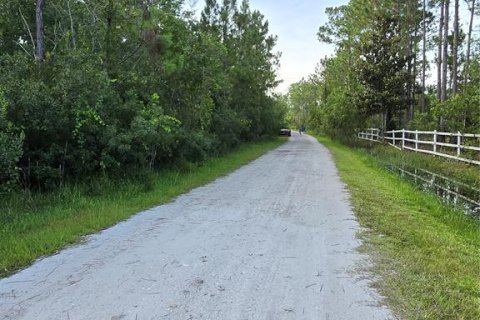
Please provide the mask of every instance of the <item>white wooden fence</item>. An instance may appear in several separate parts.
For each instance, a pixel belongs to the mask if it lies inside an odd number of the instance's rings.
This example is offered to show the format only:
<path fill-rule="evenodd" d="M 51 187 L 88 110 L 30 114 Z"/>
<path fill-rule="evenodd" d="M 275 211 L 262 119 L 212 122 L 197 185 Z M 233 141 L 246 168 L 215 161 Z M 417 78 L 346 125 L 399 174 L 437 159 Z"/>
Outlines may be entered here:
<path fill-rule="evenodd" d="M 357 136 L 361 139 L 377 142 L 385 142 L 394 147 L 400 150 L 409 150 L 457 160 L 473 164 L 480 165 L 480 134 L 438 132 L 438 131 L 416 131 L 402 129 L 400 130 L 387 131 L 383 136 L 381 130 L 376 128 L 370 128 L 363 132 L 359 132 Z"/>
<path fill-rule="evenodd" d="M 381 134 L 381 130 L 377 128 L 369 128 L 364 132 L 360 132 L 358 133 L 358 137 L 362 139 L 376 142 L 380 142 L 383 140 Z"/>

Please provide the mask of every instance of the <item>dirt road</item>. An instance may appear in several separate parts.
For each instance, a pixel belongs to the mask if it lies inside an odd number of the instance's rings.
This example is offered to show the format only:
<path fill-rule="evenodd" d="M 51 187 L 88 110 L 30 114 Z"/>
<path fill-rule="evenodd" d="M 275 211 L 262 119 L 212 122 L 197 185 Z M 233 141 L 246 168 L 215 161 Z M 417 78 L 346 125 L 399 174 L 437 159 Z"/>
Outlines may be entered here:
<path fill-rule="evenodd" d="M 294 134 L 289 142 L 230 175 L 182 196 L 173 202 L 141 213 L 99 234 L 88 237 L 86 242 L 39 261 L 29 268 L 0 282 L 0 319 L 96 319 L 137 319 L 226 319 L 392 319 L 389 310 L 381 305 L 379 299 L 358 267 L 366 263 L 366 258 L 354 250 L 361 243 L 354 237 L 359 227 L 349 206 L 348 196 L 338 176 L 330 155 L 326 149 L 309 136 Z"/>

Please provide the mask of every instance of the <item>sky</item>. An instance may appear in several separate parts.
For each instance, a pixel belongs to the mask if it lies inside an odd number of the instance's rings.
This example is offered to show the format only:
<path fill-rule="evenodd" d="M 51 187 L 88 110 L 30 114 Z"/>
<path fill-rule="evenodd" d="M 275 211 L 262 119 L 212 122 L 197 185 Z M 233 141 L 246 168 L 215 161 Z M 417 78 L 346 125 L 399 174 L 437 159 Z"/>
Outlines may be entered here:
<path fill-rule="evenodd" d="M 280 68 L 278 71 L 278 77 L 283 81 L 276 90 L 281 93 L 286 93 L 290 84 L 297 82 L 313 73 L 318 62 L 327 55 L 332 55 L 334 52 L 334 46 L 320 43 L 317 38 L 317 33 L 319 26 L 325 24 L 327 20 L 325 13 L 326 7 L 338 6 L 349 3 L 347 0 L 304 0 L 300 1 L 284 0 L 251 0 L 251 7 L 262 12 L 269 22 L 271 33 L 278 36 L 276 49 L 282 53 L 280 60 Z"/>
<path fill-rule="evenodd" d="M 334 46 L 319 43 L 316 34 L 320 25 L 324 24 L 327 20 L 325 13 L 326 7 L 339 6 L 348 3 L 348 0 L 303 0 L 299 1 L 289 0 L 250 0 L 251 9 L 256 9 L 260 11 L 269 22 L 270 33 L 278 36 L 276 51 L 281 52 L 280 65 L 278 72 L 278 78 L 283 81 L 278 87 L 276 91 L 280 93 L 286 93 L 290 85 L 313 73 L 318 62 L 327 55 L 332 55 L 334 52 Z M 197 11 L 202 9 L 204 5 L 203 0 L 199 0 L 196 4 Z"/>

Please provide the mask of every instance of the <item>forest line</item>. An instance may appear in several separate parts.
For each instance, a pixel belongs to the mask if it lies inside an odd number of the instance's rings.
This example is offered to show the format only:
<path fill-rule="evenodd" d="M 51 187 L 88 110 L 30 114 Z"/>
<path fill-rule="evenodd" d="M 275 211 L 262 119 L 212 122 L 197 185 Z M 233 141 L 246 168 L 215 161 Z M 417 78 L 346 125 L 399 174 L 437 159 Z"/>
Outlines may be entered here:
<path fill-rule="evenodd" d="M 251 9 L 247 0 L 241 2 L 208 0 L 199 18 L 185 9 L 183 0 L 103 0 L 39 0 L 34 4 L 30 1 L 16 0 L 0 2 L 0 155 L 0 188 L 7 192 L 21 188 L 45 190 L 55 188 L 69 180 L 79 180 L 100 174 L 122 176 L 131 172 L 161 168 L 173 163 L 204 161 L 207 157 L 223 154 L 242 143 L 273 135 L 280 129 L 286 107 L 271 93 L 277 82 L 275 72 L 278 65 L 278 55 L 274 50 L 276 38 L 269 33 L 268 22 L 259 11 Z"/>
<path fill-rule="evenodd" d="M 333 137 L 350 139 L 356 131 L 371 127 L 380 128 L 384 130 L 403 129 L 433 130 L 476 133 L 480 131 L 480 41 L 478 29 L 479 2 L 475 0 L 463 1 L 468 8 L 469 16 L 461 27 L 459 11 L 460 0 L 444 0 L 434 1 L 420 0 L 398 1 L 352 0 L 347 5 L 327 8 L 328 22 L 320 26 L 318 32 L 319 41 L 335 45 L 335 55 L 321 60 L 316 70 L 309 76 L 291 86 L 286 98 L 292 108 L 288 116 L 290 123 L 306 123 L 309 128 L 318 130 Z M 428 86 L 427 78 L 429 73 L 437 81 Z"/>

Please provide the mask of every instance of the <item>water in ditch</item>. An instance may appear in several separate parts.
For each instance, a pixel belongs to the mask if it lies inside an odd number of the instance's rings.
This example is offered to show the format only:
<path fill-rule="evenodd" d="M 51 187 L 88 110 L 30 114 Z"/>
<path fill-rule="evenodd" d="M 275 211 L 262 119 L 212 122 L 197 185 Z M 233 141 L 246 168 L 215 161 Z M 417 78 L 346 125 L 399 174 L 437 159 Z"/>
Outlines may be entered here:
<path fill-rule="evenodd" d="M 422 169 L 406 166 L 398 166 L 389 164 L 391 165 L 387 165 L 387 169 L 397 174 L 417 186 L 424 191 L 432 192 L 445 202 L 460 208 L 467 214 L 474 216 L 480 220 L 480 190 L 463 183 L 429 171 Z"/>

